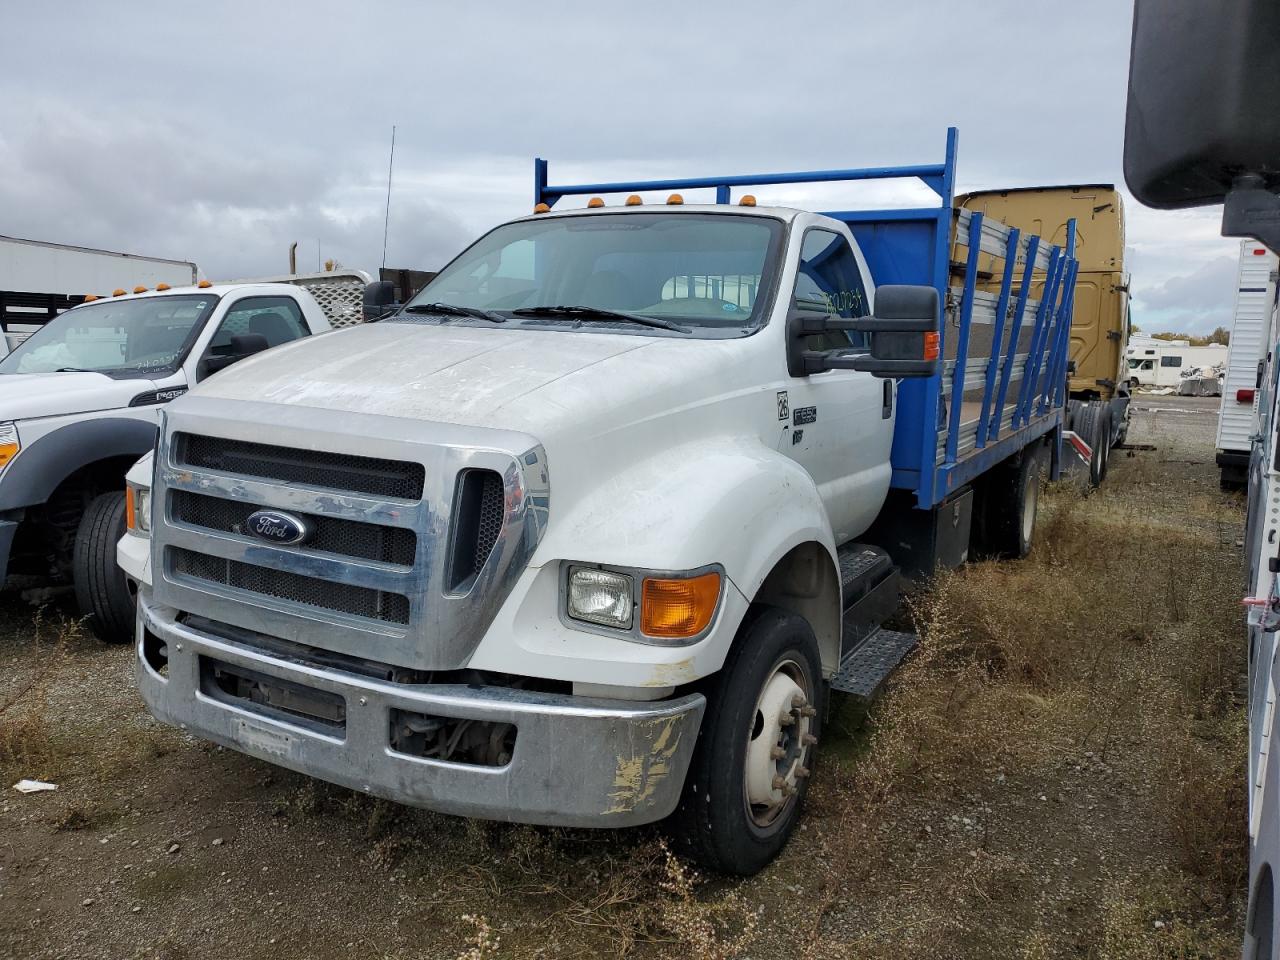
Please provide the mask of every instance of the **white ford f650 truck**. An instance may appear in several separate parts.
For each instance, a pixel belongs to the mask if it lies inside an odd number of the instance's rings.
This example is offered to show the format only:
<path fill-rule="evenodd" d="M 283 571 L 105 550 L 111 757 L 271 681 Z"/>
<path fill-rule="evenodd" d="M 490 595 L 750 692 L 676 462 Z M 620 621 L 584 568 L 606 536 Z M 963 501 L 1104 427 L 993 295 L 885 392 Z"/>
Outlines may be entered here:
<path fill-rule="evenodd" d="M 367 274 L 351 273 L 294 278 L 298 282 L 168 285 L 95 297 L 56 316 L 0 361 L 0 585 L 8 575 L 27 575 L 37 582 L 72 581 L 81 612 L 102 640 L 128 642 L 134 635 L 134 600 L 115 562 L 115 546 L 125 528 L 124 477 L 131 464 L 154 447 L 159 408 L 192 386 L 249 354 L 331 329 L 325 313 L 306 287 L 311 284 L 320 295 L 355 284 L 342 316 L 360 317 L 360 301 Z"/>
<path fill-rule="evenodd" d="M 456 814 L 548 824 L 613 827 L 673 818 L 687 851 L 715 870 L 750 874 L 772 859 L 792 832 L 813 765 L 828 687 L 869 695 L 914 639 L 879 627 L 898 604 L 899 576 L 963 562 L 970 550 L 1018 556 L 1031 545 L 1041 473 L 1058 469 L 1075 260 L 1064 250 L 951 206 L 956 137 L 952 130 L 944 164 L 644 183 L 547 186 L 545 163 L 536 164 L 536 213 L 483 235 L 392 317 L 249 359 L 166 408 L 154 464 L 131 475 L 139 521 L 120 543 L 120 563 L 139 584 L 137 681 L 157 718 L 254 756 L 386 798 Z M 917 177 L 940 195 L 937 208 L 821 214 L 731 202 L 736 185 Z M 640 191 L 715 188 L 715 204 L 641 203 Z M 1004 282 L 996 292 L 975 291 L 978 256 L 1000 255 Z M 564 195 L 633 193 L 626 201 L 558 212 L 550 208 Z M 951 240 L 957 233 L 971 265 L 962 286 L 949 288 Z"/>

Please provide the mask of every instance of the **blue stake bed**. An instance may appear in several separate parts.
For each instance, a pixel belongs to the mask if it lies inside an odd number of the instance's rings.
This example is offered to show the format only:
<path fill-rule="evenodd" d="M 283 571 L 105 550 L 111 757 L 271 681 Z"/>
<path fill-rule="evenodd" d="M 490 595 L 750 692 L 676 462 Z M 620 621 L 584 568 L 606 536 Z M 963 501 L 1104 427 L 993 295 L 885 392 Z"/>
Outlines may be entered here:
<path fill-rule="evenodd" d="M 1059 461 L 1077 261 L 1075 220 L 1069 221 L 1064 248 L 953 206 L 958 138 L 956 128 L 949 128 L 944 162 L 933 164 L 593 184 L 549 185 L 546 160 L 535 159 L 535 203 L 553 205 L 564 196 L 714 188 L 718 205 L 730 203 L 734 187 L 917 178 L 939 196 L 939 205 L 921 208 L 824 212 L 828 216 L 846 223 L 857 240 L 876 284 L 932 284 L 945 304 L 939 332 L 943 363 L 935 377 L 900 380 L 892 459 L 892 487 L 914 493 L 917 507 L 927 510 L 1036 439 L 1052 433 L 1055 469 Z M 978 289 L 980 256 L 995 256 L 1000 280 L 998 292 Z"/>

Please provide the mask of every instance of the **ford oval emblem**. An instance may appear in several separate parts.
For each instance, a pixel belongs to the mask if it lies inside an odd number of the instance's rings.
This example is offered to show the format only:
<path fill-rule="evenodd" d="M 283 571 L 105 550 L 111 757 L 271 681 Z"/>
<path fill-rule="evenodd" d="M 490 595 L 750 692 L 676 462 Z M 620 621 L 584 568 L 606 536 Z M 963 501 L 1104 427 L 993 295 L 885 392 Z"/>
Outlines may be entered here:
<path fill-rule="evenodd" d="M 245 525 L 248 532 L 261 539 L 283 545 L 294 545 L 306 542 L 312 536 L 313 528 L 305 519 L 292 514 L 271 510 L 259 510 L 249 516 Z"/>

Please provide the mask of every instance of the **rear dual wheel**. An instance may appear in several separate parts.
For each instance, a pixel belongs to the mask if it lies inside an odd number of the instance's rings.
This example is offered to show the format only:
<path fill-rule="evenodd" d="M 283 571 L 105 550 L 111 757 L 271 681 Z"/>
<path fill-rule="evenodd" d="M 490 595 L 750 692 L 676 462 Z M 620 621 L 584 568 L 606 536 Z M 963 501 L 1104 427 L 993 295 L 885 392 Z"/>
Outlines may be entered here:
<path fill-rule="evenodd" d="M 1110 404 L 1090 401 L 1082 404 L 1071 419 L 1070 426 L 1090 447 L 1092 451 L 1089 467 L 1090 486 L 1099 487 L 1107 475 L 1112 441 L 1112 417 Z"/>
<path fill-rule="evenodd" d="M 1021 559 L 1030 553 L 1034 540 L 1043 468 L 1043 449 L 1037 444 L 1025 448 L 1021 454 L 994 468 L 975 490 L 975 500 L 971 524 L 971 542 L 975 556 L 984 558 Z"/>

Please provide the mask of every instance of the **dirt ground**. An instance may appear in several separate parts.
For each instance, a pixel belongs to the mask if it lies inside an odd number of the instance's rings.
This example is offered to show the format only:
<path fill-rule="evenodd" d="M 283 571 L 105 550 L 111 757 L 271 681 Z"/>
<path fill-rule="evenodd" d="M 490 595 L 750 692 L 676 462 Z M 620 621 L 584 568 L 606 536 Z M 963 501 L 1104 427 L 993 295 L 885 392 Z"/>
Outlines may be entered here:
<path fill-rule="evenodd" d="M 14 590 L 0 596 L 0 871 L 0 955 L 17 958 L 328 958 L 845 957 L 1210 958 L 1238 953 L 1243 861 L 1243 639 L 1238 608 L 1242 497 L 1220 492 L 1212 459 L 1217 400 L 1157 397 L 1140 400 L 1128 441 L 1155 448 L 1114 452 L 1108 484 L 1087 499 L 1066 483 L 1046 495 L 1036 550 L 1026 562 L 977 563 L 940 580 L 910 603 L 922 648 L 869 711 L 842 697 L 834 702 L 804 825 L 777 864 L 745 883 L 699 877 L 667 852 L 660 829 L 607 833 L 526 828 L 460 820 L 395 806 L 313 781 L 193 739 L 150 720 L 132 687 L 131 650 L 101 646 L 78 632 L 65 596 L 36 607 Z M 23 795 L 8 788 L 22 776 L 56 782 L 58 791 Z"/>

